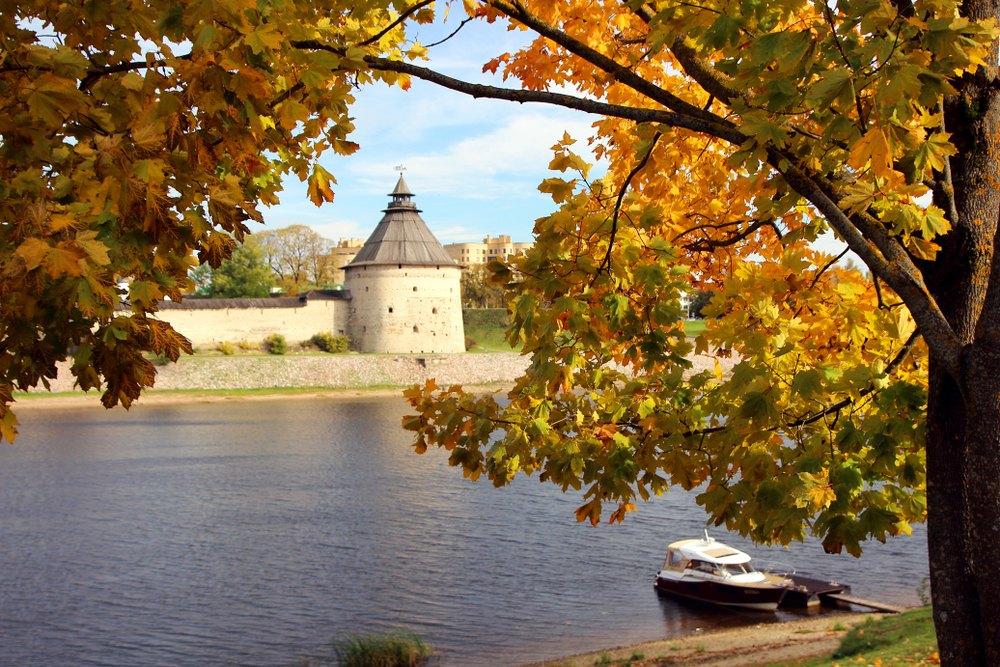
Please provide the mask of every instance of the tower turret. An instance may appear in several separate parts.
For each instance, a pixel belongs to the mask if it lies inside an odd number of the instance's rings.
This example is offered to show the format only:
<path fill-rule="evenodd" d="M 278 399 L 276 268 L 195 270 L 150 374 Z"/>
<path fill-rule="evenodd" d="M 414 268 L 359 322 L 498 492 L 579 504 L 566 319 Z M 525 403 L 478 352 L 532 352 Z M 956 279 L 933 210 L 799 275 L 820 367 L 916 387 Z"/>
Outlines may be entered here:
<path fill-rule="evenodd" d="M 397 353 L 464 352 L 464 329 L 462 321 L 460 286 L 461 267 L 454 262 L 427 227 L 412 199 L 414 195 L 400 175 L 383 217 L 363 247 L 345 268 L 345 286 L 353 296 L 348 330 L 356 348 L 363 352 Z"/>

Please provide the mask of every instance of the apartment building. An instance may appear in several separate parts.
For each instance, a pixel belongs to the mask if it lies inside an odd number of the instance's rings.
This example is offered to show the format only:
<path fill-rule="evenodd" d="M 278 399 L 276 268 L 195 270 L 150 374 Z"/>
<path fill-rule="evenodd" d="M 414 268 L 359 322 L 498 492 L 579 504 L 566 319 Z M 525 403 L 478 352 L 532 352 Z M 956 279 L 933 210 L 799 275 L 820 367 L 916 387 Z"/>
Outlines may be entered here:
<path fill-rule="evenodd" d="M 504 259 L 511 255 L 525 252 L 532 247 L 534 243 L 513 243 L 510 235 L 501 235 L 496 237 L 486 236 L 482 243 L 457 243 L 447 244 L 443 246 L 446 251 L 453 260 L 460 264 L 469 266 L 477 264 L 484 264 L 494 259 Z"/>

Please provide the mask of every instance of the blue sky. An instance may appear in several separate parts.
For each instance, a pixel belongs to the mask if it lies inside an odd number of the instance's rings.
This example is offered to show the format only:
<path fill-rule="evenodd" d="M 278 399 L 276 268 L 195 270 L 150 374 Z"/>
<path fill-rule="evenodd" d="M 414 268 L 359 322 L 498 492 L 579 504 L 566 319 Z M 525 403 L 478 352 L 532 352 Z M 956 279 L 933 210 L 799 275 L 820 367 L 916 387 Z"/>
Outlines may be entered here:
<path fill-rule="evenodd" d="M 475 99 L 413 78 L 410 91 L 375 83 L 358 91 L 351 111 L 356 128 L 349 138 L 361 146 L 353 156 L 324 156 L 320 163 L 337 178 L 334 201 L 317 208 L 307 198 L 305 184 L 292 177 L 285 182 L 280 205 L 263 211 L 267 228 L 274 229 L 294 224 L 306 224 L 330 240 L 349 237 L 367 238 L 377 224 L 399 174 L 393 168 L 400 164 L 426 224 L 442 243 L 481 241 L 485 235 L 509 234 L 515 242 L 531 241 L 534 221 L 557 208 L 548 196 L 537 191 L 538 183 L 554 174 L 548 170 L 553 145 L 567 132 L 579 142 L 573 148 L 594 163 L 586 142 L 598 117 L 552 106 Z M 528 32 L 508 31 L 503 24 L 471 21 L 453 39 L 431 49 L 429 67 L 462 80 L 516 88 L 519 82 L 482 72 L 483 65 L 491 59 L 528 43 Z M 448 23 L 411 27 L 411 34 L 426 45 L 447 37 L 465 15 L 457 10 Z M 823 251 L 837 255 L 845 246 L 828 234 L 816 244 Z"/>
<path fill-rule="evenodd" d="M 567 131 L 581 142 L 576 147 L 587 155 L 586 140 L 597 117 L 549 106 L 474 99 L 415 79 L 409 91 L 378 84 L 359 90 L 351 109 L 356 129 L 350 138 L 362 147 L 352 156 L 324 156 L 320 163 L 336 177 L 335 200 L 317 209 L 307 198 L 305 185 L 293 177 L 285 181 L 280 205 L 263 211 L 268 229 L 304 223 L 331 240 L 350 236 L 367 238 L 378 222 L 398 176 L 394 166 L 403 165 L 403 174 L 429 227 L 442 243 L 480 241 L 486 235 L 510 234 L 516 242 L 530 241 L 534 220 L 554 210 L 552 199 L 536 190 L 539 183 L 552 174 L 546 168 L 552 157 L 551 147 Z M 431 49 L 429 67 L 460 79 L 499 86 L 518 87 L 518 82 L 482 72 L 482 66 L 492 58 L 526 43 L 526 32 L 508 32 L 503 25 L 471 21 L 450 41 Z M 421 43 L 433 43 L 450 33 L 463 16 L 455 11 L 447 25 L 418 26 Z"/>

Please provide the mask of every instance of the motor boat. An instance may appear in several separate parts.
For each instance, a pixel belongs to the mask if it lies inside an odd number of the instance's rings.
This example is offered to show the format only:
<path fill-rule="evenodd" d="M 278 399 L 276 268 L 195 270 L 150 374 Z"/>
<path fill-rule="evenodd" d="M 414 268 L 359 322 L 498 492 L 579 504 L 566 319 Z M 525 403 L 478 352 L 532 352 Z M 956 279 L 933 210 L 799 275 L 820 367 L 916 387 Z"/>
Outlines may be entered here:
<path fill-rule="evenodd" d="M 669 544 L 663 568 L 656 575 L 655 585 L 658 590 L 679 596 L 715 604 L 767 611 L 775 610 L 795 584 L 791 579 L 783 575 L 760 571 L 751 564 L 751 558 L 748 554 L 719 542 L 708 536 L 706 531 L 706 538 L 685 540 Z"/>

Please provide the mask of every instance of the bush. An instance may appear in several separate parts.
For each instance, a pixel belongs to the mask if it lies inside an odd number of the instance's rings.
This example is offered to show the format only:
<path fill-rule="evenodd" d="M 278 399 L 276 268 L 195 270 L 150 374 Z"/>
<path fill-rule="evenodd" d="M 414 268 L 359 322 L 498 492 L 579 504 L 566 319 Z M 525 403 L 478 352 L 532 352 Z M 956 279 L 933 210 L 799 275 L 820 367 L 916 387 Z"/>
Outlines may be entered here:
<path fill-rule="evenodd" d="M 348 351 L 350 347 L 350 339 L 345 336 L 335 336 L 329 331 L 316 333 L 309 341 L 322 351 L 330 353 L 343 353 Z"/>
<path fill-rule="evenodd" d="M 363 636 L 351 636 L 333 643 L 333 650 L 340 667 L 420 667 L 426 663 L 430 654 L 430 647 L 421 637 L 412 631 L 400 629 L 385 633 Z"/>
<path fill-rule="evenodd" d="M 228 356 L 235 354 L 235 348 L 229 341 L 224 341 L 217 344 L 216 349 L 223 354 Z"/>
<path fill-rule="evenodd" d="M 264 338 L 263 345 L 267 352 L 273 355 L 282 355 L 286 354 L 288 347 L 287 341 L 283 335 L 275 333 Z"/>
<path fill-rule="evenodd" d="M 465 348 L 467 351 L 478 345 L 477 340 L 473 337 L 469 335 L 465 335 Z"/>
<path fill-rule="evenodd" d="M 261 346 L 257 343 L 246 340 L 244 340 L 238 343 L 238 347 L 242 350 L 247 351 L 259 350 Z"/>

